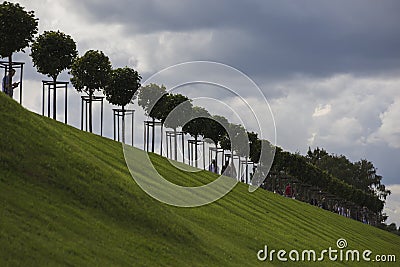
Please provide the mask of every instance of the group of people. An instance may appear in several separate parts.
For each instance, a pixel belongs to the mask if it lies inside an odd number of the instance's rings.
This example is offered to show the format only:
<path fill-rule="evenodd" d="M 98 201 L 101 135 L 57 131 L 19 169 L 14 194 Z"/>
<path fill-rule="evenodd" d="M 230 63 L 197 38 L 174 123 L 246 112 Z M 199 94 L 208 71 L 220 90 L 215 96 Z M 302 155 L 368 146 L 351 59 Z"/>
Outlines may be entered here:
<path fill-rule="evenodd" d="M 286 186 L 284 191 L 283 191 L 278 188 L 272 191 L 276 194 L 278 194 L 286 197 L 295 199 L 296 198 L 296 194 L 295 190 L 291 185 L 289 182 Z"/>
<path fill-rule="evenodd" d="M 355 215 L 351 213 L 351 209 L 344 207 L 337 203 L 336 203 L 331 211 L 348 218 L 354 218 L 364 223 L 365 224 L 371 224 L 371 222 L 369 218 L 369 212 L 367 207 L 363 206 L 359 211 L 355 211 Z"/>
<path fill-rule="evenodd" d="M 2 81 L 2 91 L 6 94 L 12 98 L 13 96 L 14 89 L 18 87 L 19 83 L 20 82 L 15 82 L 11 84 L 10 85 L 10 81 L 15 74 L 16 73 L 15 69 L 11 69 L 8 73 L 8 75 L 4 76 L 3 80 Z"/>
<path fill-rule="evenodd" d="M 321 208 L 338 214 L 345 217 L 359 220 L 366 224 L 370 224 L 368 213 L 368 209 L 364 206 L 360 211 L 354 213 L 356 214 L 352 214 L 351 209 L 343 206 L 337 202 L 333 205 L 327 204 L 325 198 L 324 198 L 320 201 L 314 198 L 311 198 L 310 203 L 310 204 Z"/>
<path fill-rule="evenodd" d="M 351 212 L 349 208 L 346 208 L 338 203 L 336 203 L 332 206 L 331 204 L 328 204 L 324 196 L 321 200 L 322 201 L 319 201 L 315 198 L 311 198 L 309 203 L 312 205 L 322 208 L 322 209 L 330 211 L 346 217 L 349 218 L 351 218 Z"/>
<path fill-rule="evenodd" d="M 338 203 L 336 203 L 333 205 L 323 197 L 321 200 L 317 200 L 317 198 L 312 197 L 309 202 L 310 204 L 346 217 L 349 218 L 354 218 L 363 222 L 364 223 L 369 224 L 370 222 L 368 216 L 368 210 L 365 206 L 360 212 L 355 212 L 358 214 L 352 214 L 350 209 L 343 206 Z M 231 177 L 236 178 L 237 175 L 235 167 L 228 159 L 222 167 L 221 173 L 216 163 L 216 160 L 212 160 L 212 161 L 208 168 L 209 171 L 218 174 L 225 175 Z M 290 183 L 287 183 L 284 191 L 279 190 L 279 188 L 274 190 L 273 192 L 281 195 L 286 197 L 295 199 L 296 195 L 295 190 Z"/>
<path fill-rule="evenodd" d="M 333 208 L 333 212 L 334 212 L 340 215 L 344 216 L 348 218 L 351 218 L 351 212 L 349 208 L 346 208 L 342 206 L 337 203 L 336 203 Z"/>

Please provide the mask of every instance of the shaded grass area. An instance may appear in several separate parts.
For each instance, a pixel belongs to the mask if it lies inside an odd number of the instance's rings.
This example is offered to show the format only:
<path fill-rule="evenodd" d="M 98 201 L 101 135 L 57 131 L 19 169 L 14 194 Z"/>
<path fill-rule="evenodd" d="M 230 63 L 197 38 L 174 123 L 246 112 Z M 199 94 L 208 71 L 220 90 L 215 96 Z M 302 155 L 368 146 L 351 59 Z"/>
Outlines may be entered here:
<path fill-rule="evenodd" d="M 271 249 L 299 250 L 312 249 L 319 251 L 331 247 L 336 248 L 336 239 L 345 238 L 349 245 L 348 249 L 372 250 L 374 254 L 396 254 L 400 262 L 400 237 L 292 199 L 287 199 L 263 190 L 250 193 L 245 185 L 240 184 L 230 193 L 216 202 L 197 208 L 179 208 L 160 203 L 147 195 L 138 187 L 130 175 L 125 162 L 121 144 L 74 128 L 29 112 L 0 92 L 0 266 L 35 266 L 52 265 L 85 266 L 247 266 L 283 265 L 280 261 L 258 262 L 256 253 L 266 245 Z M 157 155 L 150 154 L 152 161 L 160 173 L 176 184 L 198 186 L 213 181 L 217 177 L 208 172 L 186 173 L 175 168 L 165 159 Z M 335 262 L 325 261 L 324 265 L 344 266 L 350 265 L 357 266 L 362 263 Z M 288 261 L 285 265 L 301 266 L 305 264 Z M 318 267 L 322 263 L 311 263 Z M 395 262 L 386 266 L 397 266 Z"/>

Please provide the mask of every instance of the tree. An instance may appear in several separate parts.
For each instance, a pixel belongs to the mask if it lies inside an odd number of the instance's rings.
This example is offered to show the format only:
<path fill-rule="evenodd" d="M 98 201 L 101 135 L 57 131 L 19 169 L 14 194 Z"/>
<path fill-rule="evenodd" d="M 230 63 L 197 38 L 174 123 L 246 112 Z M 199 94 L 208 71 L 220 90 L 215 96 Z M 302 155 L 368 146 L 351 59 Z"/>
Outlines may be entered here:
<path fill-rule="evenodd" d="M 230 150 L 231 152 L 235 151 L 239 156 L 245 156 L 247 157 L 249 153 L 249 145 L 247 133 L 242 125 L 237 124 L 229 123 L 226 128 L 227 128 L 225 133 L 222 137 L 220 141 L 220 146 L 225 150 Z"/>
<path fill-rule="evenodd" d="M 210 119 L 205 119 L 207 120 L 204 126 L 204 133 L 203 137 L 212 140 L 214 144 L 216 149 L 217 149 L 218 145 L 226 134 L 226 130 L 225 127 L 228 127 L 229 123 L 227 119 L 225 117 L 217 115 L 213 115 Z M 217 163 L 217 152 L 215 156 L 215 160 Z"/>
<path fill-rule="evenodd" d="M 168 94 L 166 91 L 166 87 L 162 85 L 160 86 L 156 84 L 151 83 L 151 84 L 144 86 L 139 89 L 138 98 L 138 105 L 142 107 L 146 115 L 152 118 L 154 124 L 156 119 L 160 120 L 163 123 L 162 119 L 164 118 L 164 112 L 167 102 Z M 154 152 L 154 148 L 155 134 L 153 129 L 152 134 L 152 152 Z"/>
<path fill-rule="evenodd" d="M 382 177 L 376 173 L 376 169 L 371 162 L 364 159 L 354 163 L 352 162 L 343 155 L 328 154 L 324 149 L 317 148 L 312 151 L 310 147 L 307 154 L 307 160 L 319 168 L 326 171 L 332 175 L 362 191 L 373 196 L 377 196 L 382 200 L 386 200 L 386 198 L 391 192 L 381 183 Z"/>
<path fill-rule="evenodd" d="M 89 50 L 81 57 L 77 58 L 74 62 L 71 67 L 71 74 L 74 76 L 70 79 L 72 83 L 78 92 L 82 92 L 83 91 L 89 95 L 89 131 L 92 132 L 92 102 L 93 96 L 96 90 L 99 91 L 106 88 L 109 82 L 112 70 L 111 64 L 109 58 L 101 51 Z"/>
<path fill-rule="evenodd" d="M 105 88 L 104 93 L 105 91 L 106 99 L 112 104 L 117 105 L 122 107 L 122 114 L 123 112 L 122 121 L 122 142 L 125 143 L 125 106 L 130 103 L 134 100 L 134 96 L 136 92 L 140 87 L 141 76 L 138 72 L 131 68 L 126 67 L 124 68 L 119 68 L 112 71 L 109 84 Z"/>
<path fill-rule="evenodd" d="M 277 148 L 272 168 L 276 171 L 284 171 L 292 176 L 297 178 L 301 183 L 305 183 L 317 186 L 323 191 L 328 192 L 353 203 L 361 207 L 365 206 L 370 210 L 376 213 L 381 212 L 384 206 L 384 202 L 382 201 L 376 196 L 370 193 L 357 188 L 345 182 L 341 179 L 333 175 L 327 171 L 319 168 L 315 165 L 309 162 L 309 158 L 287 152 L 283 152 L 282 150 Z"/>
<path fill-rule="evenodd" d="M 398 229 L 397 228 L 396 223 L 392 223 L 388 225 L 387 226 L 387 231 L 394 233 L 397 233 Z"/>
<path fill-rule="evenodd" d="M 262 139 L 258 139 L 257 133 L 252 132 L 248 132 L 248 136 L 250 144 L 250 158 L 252 162 L 257 163 L 257 173 L 254 174 L 252 181 L 253 184 L 261 184 L 265 179 L 270 172 L 270 171 L 274 171 L 273 169 L 273 165 L 277 166 L 282 166 L 282 163 L 279 163 L 280 157 L 274 155 L 279 155 L 282 151 L 282 149 L 271 144 L 268 140 Z M 276 168 L 275 172 L 277 172 Z"/>
<path fill-rule="evenodd" d="M 193 119 L 191 120 L 182 127 L 182 131 L 186 134 L 190 134 L 195 140 L 195 163 L 197 168 L 197 162 L 198 154 L 197 150 L 198 144 L 198 138 L 200 135 L 204 135 L 204 128 L 208 118 L 212 117 L 211 116 L 207 110 L 201 107 L 196 106 L 192 108 L 191 112 L 191 116 Z"/>
<path fill-rule="evenodd" d="M 220 145 L 222 149 L 231 151 L 230 163 L 225 162 L 226 171 L 226 175 L 236 178 L 236 171 L 234 171 L 233 155 L 235 151 L 238 156 L 248 158 L 249 150 L 249 145 L 247 133 L 243 126 L 239 124 L 228 123 L 225 127 L 226 131 L 222 137 L 220 141 Z"/>
<path fill-rule="evenodd" d="M 37 68 L 38 72 L 48 76 L 53 79 L 54 88 L 53 101 L 53 119 L 56 119 L 56 83 L 58 75 L 64 70 L 69 69 L 74 61 L 78 54 L 75 41 L 70 36 L 58 31 L 46 31 L 38 37 L 32 45 L 30 57 L 31 56 L 35 67 Z"/>
<path fill-rule="evenodd" d="M 248 137 L 250 144 L 250 151 L 249 156 L 251 161 L 255 163 L 258 163 L 260 160 L 262 144 L 262 140 L 258 139 L 258 134 L 253 132 L 248 132 Z"/>
<path fill-rule="evenodd" d="M 227 119 L 225 117 L 217 115 L 215 115 L 208 119 L 204 129 L 204 137 L 209 139 L 213 141 L 216 148 L 217 148 L 219 142 L 223 139 L 224 135 L 226 135 L 226 131 L 225 127 L 228 127 L 229 123 Z"/>
<path fill-rule="evenodd" d="M 189 98 L 180 94 L 168 94 L 166 101 L 166 105 L 163 107 L 165 108 L 162 113 L 161 121 L 165 122 L 166 126 L 172 128 L 176 130 L 178 127 L 182 126 L 188 117 L 193 107 Z M 179 109 L 175 110 L 178 106 L 179 106 Z M 174 112 L 174 114 L 171 113 Z"/>
<path fill-rule="evenodd" d="M 0 56 L 3 58 L 8 57 L 9 69 L 12 69 L 12 56 L 14 52 L 23 51 L 33 40 L 35 35 L 38 31 L 38 19 L 35 18 L 34 11 L 25 11 L 25 8 L 16 3 L 4 1 L 0 6 Z M 12 82 L 11 76 L 8 82 L 8 87 L 11 88 Z"/>
<path fill-rule="evenodd" d="M 174 146 L 175 152 L 174 157 L 177 161 L 177 128 L 183 126 L 187 120 L 190 113 L 193 107 L 192 106 L 191 100 L 187 97 L 180 94 L 168 94 L 166 100 L 166 101 L 162 115 L 161 120 L 166 126 L 174 130 L 174 140 L 175 138 Z"/>

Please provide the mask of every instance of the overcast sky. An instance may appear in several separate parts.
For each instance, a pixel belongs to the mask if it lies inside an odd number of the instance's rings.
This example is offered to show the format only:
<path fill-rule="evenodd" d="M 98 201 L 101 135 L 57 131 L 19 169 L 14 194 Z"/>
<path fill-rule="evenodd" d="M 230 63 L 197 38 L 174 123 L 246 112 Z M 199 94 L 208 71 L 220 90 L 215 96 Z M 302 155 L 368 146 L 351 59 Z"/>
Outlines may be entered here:
<path fill-rule="evenodd" d="M 32 1 L 24 0 L 19 2 L 29 10 L 34 10 L 39 20 L 40 34 L 45 30 L 60 30 L 72 36 L 77 43 L 80 55 L 89 49 L 101 50 L 110 57 L 114 67 L 130 66 L 139 71 L 145 80 L 162 69 L 178 63 L 197 60 L 206 60 L 224 63 L 237 69 L 249 76 L 259 87 L 270 104 L 277 128 L 277 144 L 290 151 L 305 153 L 309 147 L 322 147 L 333 153 L 345 155 L 354 161 L 364 158 L 372 161 L 393 191 L 387 211 L 391 216 L 391 221 L 400 222 L 400 185 L 400 157 L 400 2 L 396 0 L 365 0 L 311 1 L 307 0 L 285 1 L 248 0 L 244 1 L 226 0 L 181 1 L 177 0 L 117 0 L 113 1 L 97 0 L 77 1 L 36 0 Z M 41 81 L 45 77 L 35 71 L 27 54 L 18 54 L 15 58 L 26 62 L 24 105 L 37 113 L 41 110 Z M 70 124 L 78 126 L 80 117 L 79 95 L 71 89 L 69 110 Z M 261 112 L 263 103 L 258 94 L 249 88 L 243 86 L 241 95 L 256 111 Z M 59 99 L 59 114 L 61 119 L 63 99 Z M 227 100 L 229 104 L 240 108 L 240 104 Z M 111 111 L 107 110 L 106 120 L 111 120 Z M 105 129 L 106 135 L 111 136 L 112 129 Z M 60 79 L 69 80 L 65 72 Z M 222 95 L 226 100 L 230 95 Z M 234 81 L 234 77 L 225 79 Z"/>

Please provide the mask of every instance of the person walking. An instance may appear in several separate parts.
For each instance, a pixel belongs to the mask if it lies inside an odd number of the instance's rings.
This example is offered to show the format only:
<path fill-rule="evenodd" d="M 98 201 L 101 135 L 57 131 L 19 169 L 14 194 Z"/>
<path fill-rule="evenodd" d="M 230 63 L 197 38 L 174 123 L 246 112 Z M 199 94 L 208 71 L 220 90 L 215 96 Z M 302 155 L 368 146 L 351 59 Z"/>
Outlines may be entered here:
<path fill-rule="evenodd" d="M 9 75 L 4 76 L 2 83 L 2 91 L 8 95 L 12 98 L 13 98 L 13 92 L 16 87 L 18 87 L 19 83 L 19 82 L 12 83 L 10 86 L 10 81 L 15 74 L 16 73 L 15 69 L 11 69 L 8 74 Z"/>
<path fill-rule="evenodd" d="M 212 160 L 212 162 L 209 166 L 208 170 L 211 172 L 218 174 L 219 173 L 219 169 L 217 165 L 215 160 Z"/>
<path fill-rule="evenodd" d="M 291 199 L 293 192 L 292 193 L 292 188 L 290 184 L 290 183 L 288 183 L 285 189 L 285 195 L 286 197 L 290 197 Z"/>

